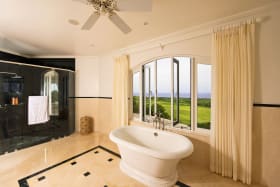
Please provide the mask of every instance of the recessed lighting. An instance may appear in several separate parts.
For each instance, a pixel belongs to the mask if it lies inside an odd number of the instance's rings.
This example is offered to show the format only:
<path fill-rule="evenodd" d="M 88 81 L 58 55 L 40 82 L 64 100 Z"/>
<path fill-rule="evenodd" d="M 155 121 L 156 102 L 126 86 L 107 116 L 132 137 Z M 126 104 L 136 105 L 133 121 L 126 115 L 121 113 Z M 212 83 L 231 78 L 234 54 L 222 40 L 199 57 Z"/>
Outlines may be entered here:
<path fill-rule="evenodd" d="M 146 20 L 144 23 L 144 27 L 145 26 L 149 24 Z"/>
<path fill-rule="evenodd" d="M 93 44 L 88 45 L 91 47 L 95 47 L 95 45 Z"/>
<path fill-rule="evenodd" d="M 80 24 L 79 21 L 78 21 L 74 19 L 69 19 L 68 21 L 71 25 L 75 25 L 76 26 Z"/>

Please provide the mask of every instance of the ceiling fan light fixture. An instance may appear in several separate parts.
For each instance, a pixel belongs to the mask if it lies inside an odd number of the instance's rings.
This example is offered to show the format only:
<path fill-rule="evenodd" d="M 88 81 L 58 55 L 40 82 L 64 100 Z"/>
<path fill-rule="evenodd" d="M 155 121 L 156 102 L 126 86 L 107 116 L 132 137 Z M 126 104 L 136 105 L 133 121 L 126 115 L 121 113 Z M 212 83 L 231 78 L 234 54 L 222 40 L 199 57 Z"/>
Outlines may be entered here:
<path fill-rule="evenodd" d="M 95 10 L 90 16 L 82 27 L 82 30 L 90 30 L 100 16 L 100 15 L 104 15 L 107 14 L 110 21 L 114 24 L 125 34 L 127 34 L 133 30 L 126 24 L 126 23 L 123 19 L 116 14 L 116 12 L 123 11 L 151 11 L 152 4 L 152 0 L 72 0 L 75 1 L 87 1 L 84 3 L 91 5 Z"/>

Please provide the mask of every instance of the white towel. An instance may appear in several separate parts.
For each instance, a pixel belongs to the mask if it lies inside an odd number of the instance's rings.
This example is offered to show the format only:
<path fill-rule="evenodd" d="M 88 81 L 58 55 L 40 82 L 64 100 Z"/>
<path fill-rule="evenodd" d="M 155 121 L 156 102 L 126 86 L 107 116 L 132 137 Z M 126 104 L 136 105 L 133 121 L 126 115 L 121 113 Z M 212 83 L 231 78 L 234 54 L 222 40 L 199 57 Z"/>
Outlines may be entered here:
<path fill-rule="evenodd" d="M 33 125 L 43 123 L 47 123 L 45 122 L 49 121 L 48 108 L 48 97 L 46 96 L 29 96 L 28 101 L 28 125 Z"/>

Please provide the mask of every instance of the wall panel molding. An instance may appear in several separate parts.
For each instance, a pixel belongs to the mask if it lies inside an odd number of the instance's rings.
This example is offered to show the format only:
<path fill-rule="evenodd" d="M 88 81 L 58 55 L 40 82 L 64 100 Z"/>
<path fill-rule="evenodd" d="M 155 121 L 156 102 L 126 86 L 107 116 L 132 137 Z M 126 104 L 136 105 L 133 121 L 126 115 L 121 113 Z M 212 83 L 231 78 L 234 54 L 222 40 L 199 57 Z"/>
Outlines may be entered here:
<path fill-rule="evenodd" d="M 269 107 L 280 108 L 280 104 L 264 104 L 260 103 L 256 103 L 252 106 L 257 107 Z"/>

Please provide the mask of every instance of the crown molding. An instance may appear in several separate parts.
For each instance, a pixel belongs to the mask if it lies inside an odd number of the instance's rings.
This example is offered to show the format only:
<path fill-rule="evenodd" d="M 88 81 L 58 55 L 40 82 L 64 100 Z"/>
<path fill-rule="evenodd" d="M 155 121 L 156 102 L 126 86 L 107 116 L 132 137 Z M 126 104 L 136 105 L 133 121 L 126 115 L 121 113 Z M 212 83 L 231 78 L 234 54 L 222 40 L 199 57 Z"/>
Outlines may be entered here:
<path fill-rule="evenodd" d="M 242 12 L 226 17 L 222 18 L 195 26 L 186 28 L 182 30 L 165 35 L 143 42 L 132 45 L 126 47 L 112 52 L 112 54 L 117 55 L 124 54 L 128 54 L 141 52 L 156 48 L 161 48 L 168 45 L 195 38 L 203 36 L 210 35 L 215 28 L 230 24 L 235 24 L 246 20 L 252 18 L 256 18 L 257 22 L 261 22 L 266 16 L 266 12 L 272 10 L 280 8 L 280 2 L 276 2 L 268 5 Z"/>

